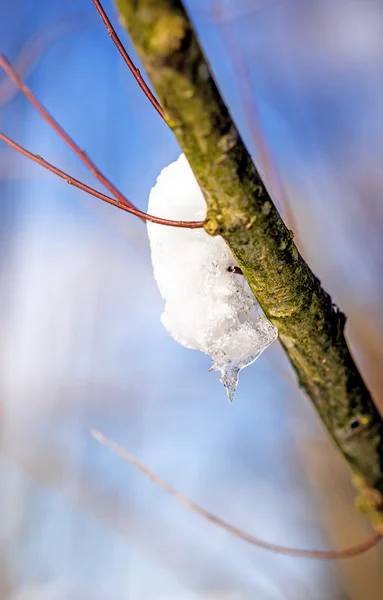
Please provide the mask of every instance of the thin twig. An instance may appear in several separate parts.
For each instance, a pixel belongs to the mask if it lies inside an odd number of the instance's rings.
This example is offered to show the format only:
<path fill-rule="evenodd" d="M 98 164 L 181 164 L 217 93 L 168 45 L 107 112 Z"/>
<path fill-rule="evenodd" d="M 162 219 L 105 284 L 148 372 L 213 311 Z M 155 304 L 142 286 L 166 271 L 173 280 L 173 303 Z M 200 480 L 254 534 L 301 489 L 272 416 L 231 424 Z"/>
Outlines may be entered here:
<path fill-rule="evenodd" d="M 153 223 L 169 226 L 183 228 L 194 229 L 203 227 L 203 222 L 195 221 L 182 221 L 165 219 L 151 215 L 137 209 L 134 205 L 123 203 L 108 196 L 92 188 L 51 164 L 38 155 L 33 154 L 0 131 L 0 138 L 10 146 L 21 154 L 53 173 L 64 180 L 69 184 L 74 186 L 103 201 L 138 217 L 145 221 L 149 221 Z"/>
<path fill-rule="evenodd" d="M 104 434 L 97 430 L 92 430 L 91 435 L 100 443 L 106 446 L 148 477 L 152 482 L 167 493 L 179 503 L 205 519 L 241 539 L 253 545 L 262 549 L 273 553 L 302 558 L 313 559 L 331 560 L 351 558 L 362 554 L 372 548 L 380 541 L 381 537 L 379 533 L 375 532 L 363 542 L 341 550 L 330 551 L 322 550 L 313 550 L 299 549 L 273 544 L 253 536 L 219 518 L 184 496 L 164 480 L 153 472 L 133 455 L 119 445 L 107 438 Z"/>
<path fill-rule="evenodd" d="M 142 90 L 160 116 L 164 119 L 164 112 L 160 104 L 153 94 L 144 80 L 140 72 L 131 59 L 109 19 L 99 0 L 92 0 L 107 30 L 108 35 L 109 35 L 117 48 L 126 64 Z"/>
<path fill-rule="evenodd" d="M 31 153 L 2 133 L 0 137 L 10 146 L 25 156 L 59 176 L 69 183 L 89 193 L 94 196 L 137 216 L 144 221 L 150 221 L 154 223 L 176 227 L 187 228 L 199 228 L 203 227 L 203 222 L 193 221 L 179 221 L 164 219 L 150 215 L 136 208 L 97 168 L 85 153 L 47 111 L 17 74 L 4 56 L 0 54 L 0 65 L 14 83 L 36 109 L 42 117 L 60 137 L 73 151 L 88 168 L 95 177 L 100 182 L 116 197 L 117 201 L 99 192 L 77 180 L 52 165 L 37 155 Z"/>
<path fill-rule="evenodd" d="M 240 98 L 248 122 L 255 146 L 258 150 L 261 168 L 264 173 L 266 181 L 272 185 L 273 191 L 284 207 L 289 227 L 296 229 L 294 217 L 290 204 L 280 179 L 277 168 L 271 157 L 263 136 L 256 104 L 251 92 L 250 80 L 246 65 L 236 43 L 232 29 L 225 38 L 230 45 L 235 69 L 238 76 Z M 124 47 L 99 0 L 92 0 L 105 26 L 107 31 L 138 84 L 153 106 L 164 120 L 164 112 L 161 106 L 149 88 Z M 225 21 L 223 8 L 213 3 L 213 16 L 218 21 Z"/>
<path fill-rule="evenodd" d="M 133 206 L 130 202 L 98 169 L 86 154 L 57 122 L 37 99 L 30 89 L 26 86 L 10 64 L 4 55 L 0 55 L 0 66 L 18 88 L 35 108 L 41 116 L 51 127 L 84 164 L 98 181 L 100 181 L 109 191 L 113 195 L 122 203 L 129 206 Z"/>
<path fill-rule="evenodd" d="M 271 156 L 263 136 L 256 104 L 252 96 L 249 73 L 237 45 L 232 28 L 225 37 L 226 41 L 230 44 L 230 53 L 233 59 L 235 70 L 238 76 L 240 100 L 241 100 L 255 146 L 258 149 L 261 169 L 263 170 L 266 181 L 272 186 L 274 194 L 281 203 L 284 209 L 288 226 L 293 229 L 295 234 L 297 229 L 294 216 L 283 186 L 276 166 Z M 164 119 L 164 111 L 142 77 L 140 72 L 133 62 L 117 34 L 100 1 L 92 0 L 105 26 L 108 33 L 140 87 L 160 116 Z M 224 10 L 213 3 L 213 12 L 215 20 L 224 22 Z"/>

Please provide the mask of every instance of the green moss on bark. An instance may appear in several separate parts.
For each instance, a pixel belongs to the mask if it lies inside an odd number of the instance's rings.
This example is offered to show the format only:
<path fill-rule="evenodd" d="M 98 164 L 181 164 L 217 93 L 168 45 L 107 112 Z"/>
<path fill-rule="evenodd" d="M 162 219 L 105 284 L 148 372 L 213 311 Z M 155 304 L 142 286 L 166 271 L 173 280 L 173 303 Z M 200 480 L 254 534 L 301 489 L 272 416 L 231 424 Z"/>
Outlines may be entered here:
<path fill-rule="evenodd" d="M 383 522 L 382 504 L 383 486 L 383 422 L 349 352 L 344 335 L 345 317 L 335 306 L 297 250 L 291 232 L 286 228 L 268 193 L 245 147 L 216 86 L 210 67 L 200 47 L 190 21 L 179 0 L 116 0 L 122 23 L 129 33 L 165 111 L 165 117 L 187 157 L 204 194 L 207 205 L 206 231 L 212 235 L 221 235 L 228 244 L 266 315 L 278 327 L 280 340 L 297 374 L 301 386 L 312 400 L 325 425 L 354 472 L 356 484 L 360 491 L 359 504 L 375 524 Z"/>

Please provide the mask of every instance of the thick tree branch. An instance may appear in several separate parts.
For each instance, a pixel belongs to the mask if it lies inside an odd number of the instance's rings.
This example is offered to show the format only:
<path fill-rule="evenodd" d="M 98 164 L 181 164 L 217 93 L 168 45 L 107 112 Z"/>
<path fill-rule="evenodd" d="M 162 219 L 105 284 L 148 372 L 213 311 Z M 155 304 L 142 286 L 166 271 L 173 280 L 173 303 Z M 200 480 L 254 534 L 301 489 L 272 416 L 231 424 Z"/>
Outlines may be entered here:
<path fill-rule="evenodd" d="M 344 335 L 345 317 L 335 306 L 297 250 L 292 233 L 285 226 L 254 166 L 219 92 L 208 63 L 201 49 L 193 28 L 180 0 L 116 0 L 121 19 L 132 39 L 164 109 L 165 119 L 172 129 L 186 155 L 204 193 L 208 207 L 205 230 L 212 235 L 221 235 L 229 245 L 253 291 L 268 318 L 278 327 L 280 340 L 298 376 L 300 383 L 316 407 L 326 427 L 348 462 L 354 474 L 354 481 L 360 492 L 359 506 L 379 528 L 383 528 L 383 423 L 349 351 Z"/>

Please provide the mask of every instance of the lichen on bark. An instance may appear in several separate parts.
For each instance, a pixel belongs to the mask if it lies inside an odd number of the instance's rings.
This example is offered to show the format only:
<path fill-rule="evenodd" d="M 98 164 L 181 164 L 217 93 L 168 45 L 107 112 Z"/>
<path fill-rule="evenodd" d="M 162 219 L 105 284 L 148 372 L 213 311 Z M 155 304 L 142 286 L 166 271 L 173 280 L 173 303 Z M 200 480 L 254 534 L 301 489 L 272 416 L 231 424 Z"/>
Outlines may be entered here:
<path fill-rule="evenodd" d="M 383 421 L 357 368 L 349 351 L 344 334 L 345 317 L 334 304 L 296 248 L 291 231 L 287 229 L 257 171 L 222 98 L 188 16 L 179 0 L 116 0 L 120 17 L 130 36 L 162 104 L 166 119 L 188 160 L 205 196 L 207 206 L 206 231 L 212 235 L 221 235 L 228 244 L 267 317 L 278 327 L 280 341 L 297 374 L 300 384 L 314 404 L 325 426 L 343 454 L 354 474 L 353 480 L 360 493 L 358 505 L 377 527 L 383 528 Z"/>

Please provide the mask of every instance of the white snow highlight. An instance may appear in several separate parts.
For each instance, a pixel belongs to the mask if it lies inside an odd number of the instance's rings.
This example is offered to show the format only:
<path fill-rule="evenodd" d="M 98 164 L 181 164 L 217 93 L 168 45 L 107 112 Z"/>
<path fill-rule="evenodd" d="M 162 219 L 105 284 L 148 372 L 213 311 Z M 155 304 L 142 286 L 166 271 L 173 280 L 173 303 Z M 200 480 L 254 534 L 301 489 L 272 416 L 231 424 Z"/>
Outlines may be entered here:
<path fill-rule="evenodd" d="M 161 320 L 167 331 L 175 340 L 185 347 L 202 351 L 210 356 L 213 364 L 210 370 L 221 371 L 221 379 L 227 390 L 229 401 L 233 400 L 237 385 L 239 371 L 256 360 L 260 355 L 277 337 L 277 329 L 261 314 L 261 310 L 244 277 L 229 270 L 237 265 L 230 250 L 221 236 L 211 237 L 202 229 L 191 230 L 147 223 L 154 275 L 162 297 L 165 301 L 165 308 Z M 180 220 L 204 220 L 206 212 L 206 205 L 203 194 L 183 153 L 177 161 L 163 169 L 150 193 L 148 209 L 149 213 L 165 218 Z"/>

